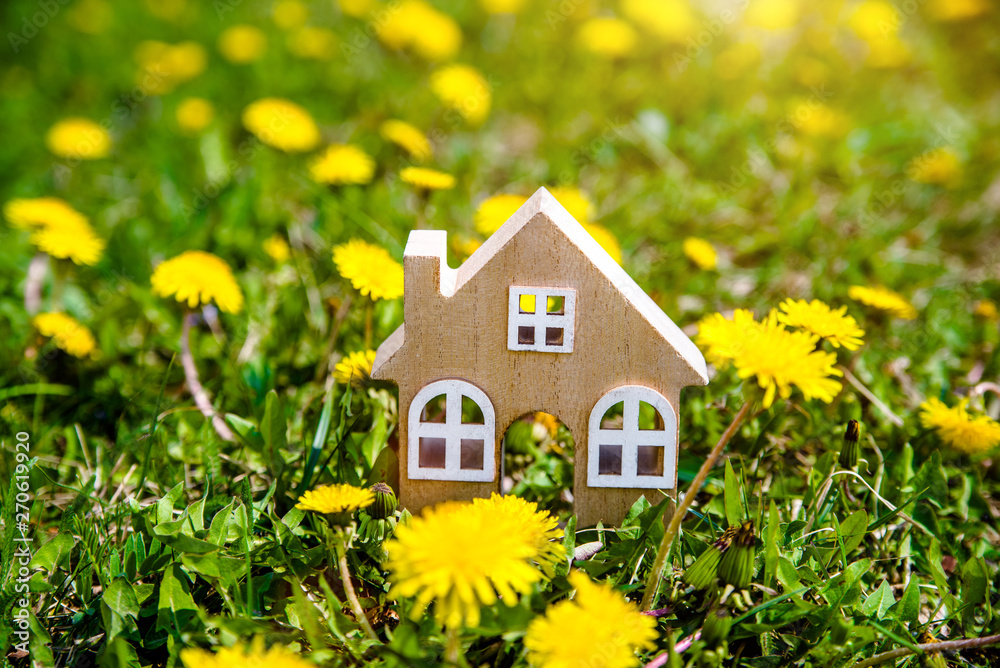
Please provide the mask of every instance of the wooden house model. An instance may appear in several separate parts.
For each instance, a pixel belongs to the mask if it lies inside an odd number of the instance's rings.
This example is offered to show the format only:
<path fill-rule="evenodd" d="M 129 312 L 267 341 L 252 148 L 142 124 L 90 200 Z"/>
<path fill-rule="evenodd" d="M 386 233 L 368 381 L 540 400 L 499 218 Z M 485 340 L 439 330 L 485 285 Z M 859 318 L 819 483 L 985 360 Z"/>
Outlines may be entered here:
<path fill-rule="evenodd" d="M 404 253 L 404 323 L 379 347 L 371 376 L 396 382 L 399 387 L 400 503 L 413 512 L 443 501 L 486 497 L 502 488 L 503 437 L 510 423 L 539 410 L 556 416 L 570 429 L 575 441 L 574 507 L 580 526 L 619 523 L 639 495 L 659 488 L 672 495 L 676 486 L 679 399 L 682 387 L 708 384 L 705 360 L 694 344 L 546 189 L 541 188 L 456 270 L 446 263 L 446 231 L 411 231 Z M 606 420 L 610 409 L 617 409 L 617 419 Z M 647 416 L 645 428 L 640 428 L 640 413 Z"/>

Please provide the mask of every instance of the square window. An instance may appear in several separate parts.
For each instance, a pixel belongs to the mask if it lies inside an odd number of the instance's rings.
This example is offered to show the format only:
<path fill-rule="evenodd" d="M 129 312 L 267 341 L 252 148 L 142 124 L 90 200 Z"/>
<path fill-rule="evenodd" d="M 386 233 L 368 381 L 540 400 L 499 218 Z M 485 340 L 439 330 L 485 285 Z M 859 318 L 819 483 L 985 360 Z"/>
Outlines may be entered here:
<path fill-rule="evenodd" d="M 563 338 L 564 332 L 563 328 L 555 328 L 547 327 L 546 330 L 545 343 L 549 346 L 563 346 Z"/>
<path fill-rule="evenodd" d="M 565 312 L 565 298 L 562 296 L 556 295 L 547 297 L 547 304 L 546 313 L 550 315 L 563 315 Z"/>
<path fill-rule="evenodd" d="M 598 471 L 599 475 L 621 475 L 622 463 L 622 445 L 602 445 L 599 446 L 598 457 Z"/>
<path fill-rule="evenodd" d="M 572 353 L 574 345 L 575 311 L 576 290 L 569 288 L 517 286 L 509 286 L 507 330 L 507 349 L 514 351 L 533 351 L 547 353 Z"/>
<path fill-rule="evenodd" d="M 484 439 L 461 439 L 461 443 L 460 450 L 461 454 L 460 461 L 460 468 L 464 470 L 483 470 L 485 465 L 484 456 Z"/>
<path fill-rule="evenodd" d="M 535 332 L 534 327 L 528 326 L 518 326 L 518 343 L 522 345 L 533 345 L 535 342 Z"/>
<path fill-rule="evenodd" d="M 637 475 L 642 476 L 662 476 L 664 467 L 663 457 L 665 449 L 661 446 L 646 446 L 638 445 L 637 462 Z"/>
<path fill-rule="evenodd" d="M 444 469 L 446 466 L 446 439 L 442 438 L 426 437 L 420 437 L 418 444 L 419 451 L 418 456 L 418 464 L 420 468 Z"/>
<path fill-rule="evenodd" d="M 531 294 L 522 294 L 519 298 L 519 311 L 523 314 L 534 314 L 536 301 L 535 295 Z"/>

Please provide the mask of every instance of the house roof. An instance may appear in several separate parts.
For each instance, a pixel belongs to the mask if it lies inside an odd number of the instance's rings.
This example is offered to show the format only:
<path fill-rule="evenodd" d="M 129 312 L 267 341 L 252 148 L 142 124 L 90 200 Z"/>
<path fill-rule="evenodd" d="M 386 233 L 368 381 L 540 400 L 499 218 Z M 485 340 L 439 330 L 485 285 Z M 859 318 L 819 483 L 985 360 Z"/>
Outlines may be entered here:
<path fill-rule="evenodd" d="M 706 363 L 702 354 L 694 344 L 625 271 L 592 237 L 544 187 L 538 189 L 527 201 L 457 269 L 448 268 L 446 260 L 446 232 L 414 230 L 409 236 L 404 256 L 440 257 L 441 292 L 446 298 L 457 292 L 539 213 L 544 213 L 572 244 L 578 247 L 665 341 L 671 345 L 701 380 L 703 385 L 708 383 Z M 379 368 L 391 358 L 403 344 L 403 326 L 399 327 L 378 349 L 372 373 L 377 378 Z"/>

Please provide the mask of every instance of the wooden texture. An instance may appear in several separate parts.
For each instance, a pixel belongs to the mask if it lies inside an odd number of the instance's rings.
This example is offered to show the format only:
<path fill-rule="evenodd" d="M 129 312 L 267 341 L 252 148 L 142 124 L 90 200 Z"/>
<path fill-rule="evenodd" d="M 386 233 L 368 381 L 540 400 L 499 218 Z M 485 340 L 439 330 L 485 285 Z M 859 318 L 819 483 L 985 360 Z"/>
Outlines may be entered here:
<path fill-rule="evenodd" d="M 445 379 L 462 379 L 486 393 L 495 411 L 494 467 L 501 472 L 503 435 L 514 420 L 539 410 L 555 415 L 570 429 L 575 441 L 574 507 L 581 526 L 620 523 L 631 504 L 645 491 L 654 503 L 661 497 L 655 490 L 588 486 L 588 429 L 592 408 L 611 390 L 631 385 L 646 387 L 661 393 L 677 416 L 682 387 L 707 384 L 706 364 L 698 349 L 544 188 L 538 191 L 456 271 L 446 266 L 446 233 L 420 230 L 411 233 L 404 256 L 404 327 L 396 331 L 378 350 L 372 377 L 393 380 L 399 385 L 400 503 L 413 512 L 448 499 L 463 500 L 486 496 L 501 489 L 500 475 L 490 482 L 415 480 L 407 476 L 409 412 L 412 400 L 426 384 Z M 571 354 L 508 350 L 510 286 L 545 287 L 575 291 L 574 343 Z"/>

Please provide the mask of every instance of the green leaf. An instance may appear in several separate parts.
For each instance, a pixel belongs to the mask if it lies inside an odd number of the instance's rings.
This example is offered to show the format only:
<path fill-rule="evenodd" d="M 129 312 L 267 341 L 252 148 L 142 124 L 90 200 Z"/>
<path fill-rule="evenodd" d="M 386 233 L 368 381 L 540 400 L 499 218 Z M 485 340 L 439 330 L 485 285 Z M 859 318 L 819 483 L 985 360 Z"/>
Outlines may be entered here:
<path fill-rule="evenodd" d="M 920 591 L 918 582 L 916 577 L 911 575 L 910 581 L 905 588 L 902 597 L 893 610 L 895 618 L 901 623 L 914 622 L 918 621 L 920 606 Z"/>
<path fill-rule="evenodd" d="M 264 443 L 264 453 L 265 459 L 269 466 L 271 474 L 274 479 L 280 479 L 285 467 L 285 462 L 281 454 L 281 450 L 287 450 L 287 424 L 282 404 L 276 391 L 271 389 L 266 396 L 264 413 L 260 430 L 262 434 Z"/>
<path fill-rule="evenodd" d="M 855 588 L 861 578 L 871 568 L 871 560 L 866 558 L 850 564 L 843 571 L 832 578 L 821 593 L 832 606 L 846 605 L 856 600 L 856 592 Z"/>
<path fill-rule="evenodd" d="M 247 447 L 256 452 L 263 452 L 264 448 L 264 440 L 256 425 L 248 420 L 234 414 L 226 413 L 224 417 L 226 422 L 233 430 L 238 439 Z"/>
<path fill-rule="evenodd" d="M 361 451 L 369 467 L 374 467 L 376 461 L 380 453 L 385 447 L 388 436 L 388 429 L 386 417 L 384 411 L 378 409 L 372 428 L 362 441 L 361 446 Z"/>
<path fill-rule="evenodd" d="M 725 496 L 724 500 L 725 504 L 725 510 L 728 526 L 732 527 L 737 525 L 741 522 L 743 515 L 742 499 L 739 481 L 733 469 L 731 460 L 727 458 L 725 468 Z"/>
<path fill-rule="evenodd" d="M 75 539 L 72 533 L 64 532 L 59 534 L 39 548 L 31 560 L 30 567 L 34 569 L 42 569 L 50 578 L 56 570 L 69 556 L 75 544 Z"/>
<path fill-rule="evenodd" d="M 870 617 L 874 615 L 877 620 L 881 620 L 890 607 L 896 602 L 887 580 L 883 580 L 878 589 L 868 597 L 862 605 L 862 613 Z"/>
<path fill-rule="evenodd" d="M 173 519 L 173 509 L 177 501 L 183 493 L 185 483 L 181 482 L 175 486 L 156 503 L 156 510 L 157 524 L 169 522 Z"/>
<path fill-rule="evenodd" d="M 984 619 L 984 623 L 988 624 L 991 617 L 990 606 L 986 604 L 989 579 L 989 573 L 984 560 L 980 557 L 972 557 L 961 568 L 960 574 L 962 586 L 962 603 L 964 607 L 962 613 L 962 621 L 967 634 L 975 628 L 977 613 L 981 613 Z"/>
<path fill-rule="evenodd" d="M 935 450 L 918 470 L 911 483 L 915 492 L 920 493 L 926 489 L 926 499 L 939 508 L 944 507 L 948 500 L 948 488 L 947 479 L 942 468 L 940 452 Z"/>
<path fill-rule="evenodd" d="M 801 587 L 801 583 L 795 566 L 786 557 L 779 557 L 776 570 L 776 575 L 777 579 L 786 590 L 793 590 Z"/>
<path fill-rule="evenodd" d="M 868 515 L 866 511 L 862 509 L 855 512 L 848 517 L 844 522 L 840 524 L 840 534 L 844 543 L 844 552 L 849 557 L 854 550 L 861 544 L 868 529 Z"/>
<path fill-rule="evenodd" d="M 221 546 L 181 533 L 180 530 L 187 521 L 186 517 L 176 521 L 154 526 L 145 517 L 146 528 L 148 533 L 176 551 L 199 554 L 203 554 L 219 550 Z"/>
<path fill-rule="evenodd" d="M 216 545 L 222 546 L 227 540 L 231 514 L 235 503 L 235 499 L 223 508 L 213 517 L 207 536 L 207 541 Z"/>
<path fill-rule="evenodd" d="M 113 580 L 107 590 L 103 593 L 102 600 L 112 610 L 123 618 L 137 618 L 139 611 L 139 605 L 136 594 L 131 584 L 124 578 L 118 578 Z"/>
<path fill-rule="evenodd" d="M 777 573 L 778 561 L 780 554 L 778 545 L 781 540 L 780 523 L 778 511 L 775 504 L 772 500 L 769 506 L 764 558 L 765 560 L 765 573 L 764 584 L 767 586 L 773 586 Z"/>
<path fill-rule="evenodd" d="M 160 587 L 156 628 L 159 630 L 170 629 L 175 633 L 179 633 L 188 620 L 197 615 L 197 607 L 191 595 L 189 580 L 179 564 L 173 563 L 166 569 Z"/>

